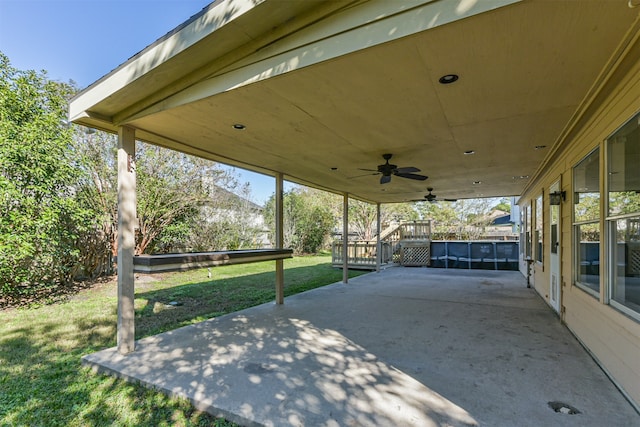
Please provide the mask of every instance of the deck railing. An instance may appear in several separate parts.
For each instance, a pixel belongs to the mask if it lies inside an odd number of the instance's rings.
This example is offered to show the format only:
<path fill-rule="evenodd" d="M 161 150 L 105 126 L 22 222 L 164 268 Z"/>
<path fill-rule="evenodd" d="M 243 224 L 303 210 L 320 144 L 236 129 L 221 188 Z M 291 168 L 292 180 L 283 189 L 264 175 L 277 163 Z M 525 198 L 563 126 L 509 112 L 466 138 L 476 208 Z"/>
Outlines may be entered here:
<path fill-rule="evenodd" d="M 396 228 L 389 228 L 382 234 L 381 245 L 381 266 L 396 264 L 410 266 L 426 266 L 445 268 L 491 269 L 500 270 L 515 270 L 519 268 L 518 262 L 519 242 L 515 241 L 496 240 L 478 241 L 431 241 L 431 225 L 429 221 L 400 222 Z M 349 268 L 374 270 L 376 266 L 376 241 L 351 240 L 347 242 L 347 256 Z M 333 242 L 332 251 L 332 265 L 340 268 L 343 264 L 343 244 L 341 239 Z"/>
<path fill-rule="evenodd" d="M 388 229 L 381 234 L 381 265 L 386 265 L 394 263 L 400 263 L 402 255 L 401 252 L 402 241 L 411 241 L 428 240 L 431 233 L 431 226 L 430 221 L 412 221 L 410 222 L 401 222 L 397 227 Z M 347 250 L 348 264 L 349 268 L 360 269 L 376 269 L 376 240 L 367 241 L 365 240 L 351 240 L 347 242 Z M 332 246 L 332 264 L 337 267 L 343 265 L 343 245 L 342 240 L 335 240 Z"/>
<path fill-rule="evenodd" d="M 348 267 L 356 269 L 370 269 L 372 270 L 376 268 L 376 244 L 368 241 L 349 241 L 347 245 L 347 251 Z M 343 242 L 339 240 L 333 242 L 332 249 L 332 264 L 337 267 L 342 266 L 344 258 L 343 255 Z M 385 242 L 381 242 L 382 259 L 380 263 L 385 264 L 389 263 L 392 255 L 391 246 Z"/>
<path fill-rule="evenodd" d="M 429 240 L 431 237 L 431 221 L 414 221 L 412 222 L 405 222 L 401 223 L 399 227 L 400 235 L 400 240 Z"/>

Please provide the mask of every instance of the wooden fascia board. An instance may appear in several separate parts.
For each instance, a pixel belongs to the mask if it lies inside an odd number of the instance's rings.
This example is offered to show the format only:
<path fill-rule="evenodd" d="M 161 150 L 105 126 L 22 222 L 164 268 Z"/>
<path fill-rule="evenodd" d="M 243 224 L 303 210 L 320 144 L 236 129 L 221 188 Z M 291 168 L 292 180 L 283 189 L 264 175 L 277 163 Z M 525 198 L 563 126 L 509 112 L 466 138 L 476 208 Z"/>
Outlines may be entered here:
<path fill-rule="evenodd" d="M 257 6 L 266 0 L 227 0 L 204 10 L 193 19 L 146 48 L 123 64 L 90 86 L 79 94 L 70 102 L 69 113 L 70 120 L 75 121 L 81 117 L 99 103 L 115 93 L 123 89 L 142 76 L 149 73 L 167 61 L 188 49 L 204 38 L 227 25 Z"/>
<path fill-rule="evenodd" d="M 355 5 L 282 39 L 230 66 L 215 75 L 163 99 L 154 104 L 136 112 L 129 110 L 114 117 L 117 123 L 126 123 L 153 114 L 203 99 L 253 83 L 261 81 L 370 47 L 381 44 L 515 3 L 522 0 L 498 0 L 475 3 L 471 2 L 469 8 L 464 8 L 458 0 L 407 0 L 390 2 L 386 0 L 373 0 L 368 2 Z"/>

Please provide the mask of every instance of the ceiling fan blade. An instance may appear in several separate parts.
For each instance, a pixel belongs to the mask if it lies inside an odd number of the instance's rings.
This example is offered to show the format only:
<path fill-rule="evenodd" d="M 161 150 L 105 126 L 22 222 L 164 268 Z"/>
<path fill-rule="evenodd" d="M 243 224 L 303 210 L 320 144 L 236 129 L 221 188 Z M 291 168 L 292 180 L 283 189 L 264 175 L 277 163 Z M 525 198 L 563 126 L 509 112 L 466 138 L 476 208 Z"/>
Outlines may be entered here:
<path fill-rule="evenodd" d="M 382 175 L 380 180 L 380 184 L 385 184 L 390 182 L 391 180 L 391 176 L 386 175 Z"/>
<path fill-rule="evenodd" d="M 421 170 L 417 168 L 413 167 L 405 167 L 401 168 L 397 168 L 394 172 L 396 175 L 406 173 L 411 173 L 420 172 Z"/>
<path fill-rule="evenodd" d="M 410 173 L 396 173 L 397 176 L 410 179 L 424 181 L 422 180 L 426 180 L 428 177 L 423 175 L 419 175 Z"/>
<path fill-rule="evenodd" d="M 459 200 L 457 199 L 446 199 L 445 197 L 444 201 L 449 202 L 455 202 Z"/>
<path fill-rule="evenodd" d="M 379 175 L 379 173 L 368 173 L 366 174 L 358 175 L 356 176 L 348 177 L 348 179 L 353 179 L 362 177 L 366 176 L 370 176 Z"/>
<path fill-rule="evenodd" d="M 358 170 L 365 171 L 367 171 L 379 173 L 379 171 L 378 170 L 368 169 L 362 168 L 358 168 Z"/>

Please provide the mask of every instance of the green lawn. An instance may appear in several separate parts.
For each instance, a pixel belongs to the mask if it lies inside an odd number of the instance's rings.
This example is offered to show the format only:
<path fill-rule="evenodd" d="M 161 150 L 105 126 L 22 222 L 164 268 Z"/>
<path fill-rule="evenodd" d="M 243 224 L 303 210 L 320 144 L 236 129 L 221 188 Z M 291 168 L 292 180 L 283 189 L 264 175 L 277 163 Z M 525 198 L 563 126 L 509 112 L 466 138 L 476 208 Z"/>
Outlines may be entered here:
<path fill-rule="evenodd" d="M 81 356 L 115 345 L 116 327 L 116 282 L 109 281 L 82 291 L 65 302 L 31 309 L 13 309 L 0 311 L 0 426 L 234 426 L 234 424 L 195 410 L 186 400 L 168 398 L 163 394 L 107 376 L 95 374 L 80 364 Z M 211 268 L 211 279 L 207 269 L 176 273 L 139 276 L 136 283 L 136 336 L 140 338 L 273 300 L 275 296 L 275 262 L 258 263 Z M 330 255 L 285 259 L 285 295 L 290 295 L 342 280 L 342 271 L 330 267 Z M 363 273 L 350 271 L 350 278 Z M 171 302 L 180 304 L 172 307 Z"/>

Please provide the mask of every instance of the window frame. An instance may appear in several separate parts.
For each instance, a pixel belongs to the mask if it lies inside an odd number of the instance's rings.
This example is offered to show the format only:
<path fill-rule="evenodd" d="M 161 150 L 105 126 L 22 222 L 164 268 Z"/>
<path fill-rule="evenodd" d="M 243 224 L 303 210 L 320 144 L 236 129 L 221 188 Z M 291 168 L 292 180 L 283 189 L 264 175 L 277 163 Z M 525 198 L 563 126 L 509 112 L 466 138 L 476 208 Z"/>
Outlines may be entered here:
<path fill-rule="evenodd" d="M 601 207 L 603 200 L 601 185 L 601 168 L 600 163 L 602 159 L 601 147 L 598 145 L 584 156 L 572 166 L 572 189 L 573 193 L 572 222 L 572 238 L 573 242 L 572 255 L 572 273 L 574 285 L 598 300 L 603 292 L 602 279 L 602 260 L 599 258 L 598 271 L 598 291 L 595 290 L 586 283 L 580 281 L 582 268 L 580 256 L 581 242 L 581 233 L 580 228 L 585 225 L 595 224 L 597 225 L 599 240 L 599 253 L 601 252 L 600 247 L 603 241 L 603 232 L 601 222 L 601 218 L 602 214 Z M 596 153 L 598 154 L 598 174 L 598 213 L 597 217 L 578 221 L 576 219 L 576 207 L 579 202 L 577 198 L 580 193 L 576 187 L 576 168 Z M 604 242 L 607 241 L 605 237 Z"/>
<path fill-rule="evenodd" d="M 606 273 L 607 282 L 605 287 L 605 303 L 633 319 L 640 322 L 640 309 L 636 310 L 614 299 L 615 292 L 615 288 L 618 284 L 618 265 L 617 261 L 618 249 L 618 222 L 622 220 L 636 219 L 640 220 L 640 209 L 630 212 L 612 213 L 610 209 L 611 187 L 612 176 L 615 171 L 611 170 L 611 147 L 619 131 L 634 120 L 638 121 L 638 128 L 640 128 L 640 111 L 637 111 L 627 120 L 610 134 L 604 141 L 604 153 L 605 157 L 604 166 L 605 171 L 604 178 L 604 196 L 602 202 L 604 217 L 604 226 L 606 233 L 605 239 L 606 247 L 607 268 Z M 625 246 L 629 243 L 625 239 Z M 627 260 L 625 256 L 625 269 Z"/>
<path fill-rule="evenodd" d="M 531 260 L 532 258 L 531 224 L 531 203 L 529 202 L 523 207 L 522 212 L 523 217 L 522 238 L 521 244 L 523 247 L 523 256 L 524 260 Z"/>
<path fill-rule="evenodd" d="M 534 258 L 537 263 L 542 264 L 544 263 L 544 191 L 542 191 L 540 195 L 535 200 L 535 224 L 532 242 L 535 246 L 533 252 Z"/>

